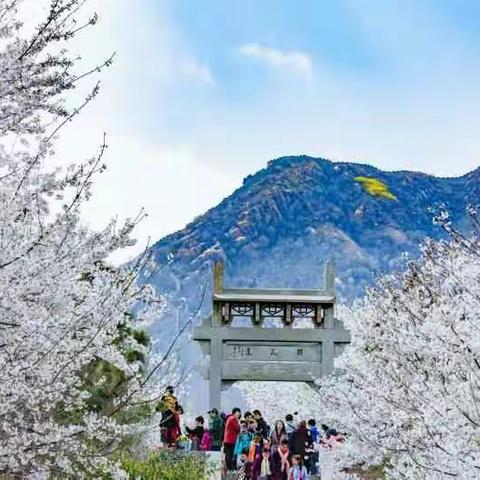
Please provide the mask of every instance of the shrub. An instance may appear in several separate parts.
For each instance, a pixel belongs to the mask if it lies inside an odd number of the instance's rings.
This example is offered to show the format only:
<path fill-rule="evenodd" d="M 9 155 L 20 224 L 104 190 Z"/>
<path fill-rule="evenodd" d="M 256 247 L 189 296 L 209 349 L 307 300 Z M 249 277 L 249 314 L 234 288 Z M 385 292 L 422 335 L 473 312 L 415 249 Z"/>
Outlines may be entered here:
<path fill-rule="evenodd" d="M 212 472 L 212 467 L 207 461 L 203 454 L 189 454 L 185 455 L 170 453 L 161 453 L 159 454 L 154 454 L 143 460 L 138 460 L 130 458 L 124 458 L 122 462 L 123 468 L 132 480 L 207 480 Z"/>

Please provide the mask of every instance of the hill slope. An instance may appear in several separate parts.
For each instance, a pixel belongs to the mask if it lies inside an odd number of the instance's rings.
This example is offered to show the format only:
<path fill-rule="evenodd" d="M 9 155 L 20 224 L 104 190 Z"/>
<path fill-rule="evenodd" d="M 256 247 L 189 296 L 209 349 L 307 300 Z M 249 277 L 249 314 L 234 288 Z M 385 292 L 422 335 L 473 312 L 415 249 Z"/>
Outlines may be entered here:
<path fill-rule="evenodd" d="M 416 172 L 385 172 L 368 165 L 332 162 L 324 159 L 302 156 L 280 158 L 270 162 L 266 168 L 246 178 L 242 186 L 217 206 L 192 222 L 182 230 L 164 238 L 153 246 L 156 262 L 163 267 L 153 281 L 164 291 L 173 291 L 172 272 L 182 285 L 174 297 L 184 297 L 192 303 L 197 295 L 201 272 L 209 268 L 213 259 L 220 258 L 227 263 L 227 280 L 236 286 L 293 287 L 313 288 L 322 285 L 322 265 L 327 258 L 336 261 L 339 294 L 346 302 L 360 295 L 376 274 L 389 271 L 402 265 L 401 253 L 408 252 L 414 255 L 418 250 L 418 244 L 428 236 L 438 238 L 443 233 L 433 223 L 429 207 L 444 203 L 455 222 L 464 229 L 469 225 L 464 211 L 466 204 L 479 202 L 479 170 L 457 178 L 439 178 Z M 354 180 L 359 176 L 373 177 L 385 183 L 396 200 L 370 195 L 359 181 Z"/>

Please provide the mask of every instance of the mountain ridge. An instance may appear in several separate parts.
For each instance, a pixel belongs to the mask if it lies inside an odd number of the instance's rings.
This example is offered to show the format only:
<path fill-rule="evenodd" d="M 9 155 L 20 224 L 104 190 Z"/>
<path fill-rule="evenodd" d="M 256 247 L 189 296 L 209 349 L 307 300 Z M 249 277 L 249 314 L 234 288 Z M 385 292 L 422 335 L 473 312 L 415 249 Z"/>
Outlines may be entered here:
<path fill-rule="evenodd" d="M 418 252 L 419 244 L 427 238 L 442 238 L 445 234 L 433 221 L 429 208 L 444 204 L 459 228 L 467 231 L 469 223 L 465 210 L 467 204 L 478 203 L 480 196 L 479 184 L 480 168 L 459 177 L 438 177 L 421 172 L 401 171 L 384 171 L 367 164 L 339 162 L 302 155 L 280 157 L 269 162 L 266 167 L 245 178 L 243 184 L 217 205 L 195 219 L 184 228 L 161 239 L 152 246 L 155 261 L 160 267 L 152 282 L 175 303 L 179 299 L 193 305 L 197 304 L 199 285 L 208 283 L 210 265 L 218 258 L 226 263 L 227 281 L 238 287 L 255 287 L 314 288 L 320 286 L 322 266 L 327 259 L 334 260 L 337 266 L 337 290 L 342 301 L 350 302 L 361 295 L 377 275 L 404 267 L 404 251 L 414 257 Z M 354 179 L 359 176 L 372 177 L 386 184 L 397 200 L 372 196 Z"/>

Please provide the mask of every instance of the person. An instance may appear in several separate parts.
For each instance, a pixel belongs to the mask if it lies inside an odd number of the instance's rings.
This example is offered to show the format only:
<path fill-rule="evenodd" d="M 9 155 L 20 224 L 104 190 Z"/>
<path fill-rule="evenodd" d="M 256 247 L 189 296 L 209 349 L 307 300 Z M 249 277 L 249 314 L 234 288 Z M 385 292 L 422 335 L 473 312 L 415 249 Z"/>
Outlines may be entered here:
<path fill-rule="evenodd" d="M 238 470 L 240 470 L 243 465 L 248 461 L 248 455 L 249 451 L 248 448 L 246 448 L 241 451 L 237 457 L 236 465 Z"/>
<path fill-rule="evenodd" d="M 295 426 L 293 416 L 292 414 L 287 414 L 285 418 L 285 426 L 288 439 L 290 442 L 294 431 L 295 431 Z"/>
<path fill-rule="evenodd" d="M 309 476 L 306 468 L 303 464 L 302 457 L 299 455 L 293 455 L 292 460 L 292 465 L 289 470 L 288 476 L 288 480 L 308 480 Z"/>
<path fill-rule="evenodd" d="M 161 411 L 162 415 L 160 424 L 161 436 L 163 442 L 169 447 L 175 447 L 179 434 L 180 429 L 179 424 L 179 407 L 177 399 L 175 395 L 173 386 L 168 386 L 166 389 L 165 394 L 161 397 L 159 405 L 157 405 L 156 410 Z"/>
<path fill-rule="evenodd" d="M 323 431 L 324 437 L 328 438 L 331 436 L 337 436 L 338 433 L 336 429 L 325 424 L 322 424 L 321 426 Z"/>
<path fill-rule="evenodd" d="M 314 448 L 311 453 L 307 467 L 308 473 L 311 475 L 315 475 L 318 473 L 318 469 L 317 465 L 319 460 L 319 452 Z M 308 424 L 308 428 L 310 432 L 313 446 L 317 445 L 319 441 L 319 432 L 317 427 L 315 419 L 309 419 Z"/>
<path fill-rule="evenodd" d="M 166 389 L 165 394 L 162 396 L 161 401 L 166 409 L 168 410 L 175 411 L 178 406 L 177 398 L 176 397 L 174 393 L 174 387 L 169 385 Z"/>
<path fill-rule="evenodd" d="M 324 436 L 320 439 L 319 443 L 320 447 L 327 448 L 331 448 L 335 445 L 332 444 L 336 443 L 334 439 L 334 437 L 326 438 L 328 437 Z"/>
<path fill-rule="evenodd" d="M 262 416 L 261 412 L 258 410 L 254 410 L 253 413 L 254 419 L 256 420 L 257 424 L 257 431 L 261 434 L 263 439 L 268 439 L 270 432 L 270 428 L 267 423 Z"/>
<path fill-rule="evenodd" d="M 192 450 L 199 450 L 205 432 L 204 425 L 204 420 L 203 416 L 199 416 L 195 418 L 195 427 L 192 429 L 187 426 L 186 430 L 192 443 Z"/>
<path fill-rule="evenodd" d="M 248 430 L 253 434 L 257 433 L 258 427 L 258 425 L 255 419 L 254 420 L 253 418 L 248 421 Z"/>
<path fill-rule="evenodd" d="M 240 467 L 236 476 L 236 480 L 251 480 L 252 478 L 252 465 L 250 461 L 249 463 L 248 458 L 242 463 Z"/>
<path fill-rule="evenodd" d="M 253 420 L 253 416 L 251 412 L 250 411 L 246 411 L 244 414 L 244 418 L 247 422 L 248 423 L 252 418 Z"/>
<path fill-rule="evenodd" d="M 279 445 L 282 439 L 286 438 L 287 440 L 288 438 L 286 431 L 284 422 L 280 420 L 278 420 L 275 424 L 274 428 L 271 433 L 269 438 L 270 442 L 270 446 L 272 450 L 276 449 Z"/>
<path fill-rule="evenodd" d="M 256 433 L 253 438 L 250 445 L 248 458 L 251 463 L 253 463 L 257 455 L 261 452 L 263 441 L 262 436 L 258 433 Z"/>
<path fill-rule="evenodd" d="M 212 451 L 220 451 L 221 449 L 224 426 L 222 418 L 221 418 L 217 409 L 214 408 L 208 412 L 209 416 L 208 430 L 209 430 L 212 436 Z"/>
<path fill-rule="evenodd" d="M 240 432 L 240 426 L 239 419 L 241 416 L 241 410 L 235 406 L 232 410 L 232 414 L 228 416 L 226 421 L 223 442 L 224 448 L 225 460 L 227 471 L 231 471 L 235 470 L 234 454 L 234 450 L 237 437 Z"/>
<path fill-rule="evenodd" d="M 174 440 L 176 445 L 181 435 L 180 420 L 180 415 L 183 415 L 184 411 L 182 406 L 178 405 L 178 401 L 177 403 L 177 410 L 175 411 L 174 418 L 174 425 L 171 435 L 173 442 Z"/>
<path fill-rule="evenodd" d="M 272 467 L 271 450 L 267 447 L 263 447 L 262 454 L 257 455 L 253 464 L 252 469 L 252 480 L 272 480 Z"/>
<path fill-rule="evenodd" d="M 247 424 L 245 420 L 240 420 L 240 432 L 237 438 L 235 445 L 234 451 L 234 455 L 238 457 L 244 449 L 248 450 L 253 439 L 253 434 L 247 430 Z"/>
<path fill-rule="evenodd" d="M 343 435 L 334 428 L 329 427 L 325 425 L 321 425 L 324 432 L 324 435 L 319 442 L 322 447 L 333 448 L 339 443 L 343 443 L 344 439 Z"/>
<path fill-rule="evenodd" d="M 303 462 L 309 462 L 309 457 L 313 451 L 313 446 L 310 433 L 304 420 L 302 420 L 299 424 L 297 428 L 292 435 L 291 444 L 293 454 L 301 456 Z"/>
<path fill-rule="evenodd" d="M 288 480 L 288 474 L 290 469 L 291 463 L 291 454 L 288 441 L 289 440 L 285 439 L 280 442 L 280 446 L 275 450 L 272 455 L 271 470 L 271 480 Z"/>
<path fill-rule="evenodd" d="M 317 443 L 319 439 L 319 433 L 318 428 L 317 428 L 315 419 L 309 419 L 308 422 L 308 428 L 310 432 L 312 441 L 313 443 Z"/>
<path fill-rule="evenodd" d="M 212 451 L 212 436 L 208 429 L 205 429 L 202 439 L 199 446 L 199 450 L 208 452 Z"/>

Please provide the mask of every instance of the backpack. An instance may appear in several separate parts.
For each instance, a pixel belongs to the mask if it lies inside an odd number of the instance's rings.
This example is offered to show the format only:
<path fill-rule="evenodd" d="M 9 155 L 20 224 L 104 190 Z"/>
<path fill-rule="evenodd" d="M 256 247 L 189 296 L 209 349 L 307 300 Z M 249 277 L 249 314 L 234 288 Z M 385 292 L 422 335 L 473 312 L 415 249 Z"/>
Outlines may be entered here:
<path fill-rule="evenodd" d="M 199 448 L 199 450 L 206 451 L 211 451 L 212 447 L 212 434 L 207 430 L 205 430 L 204 434 L 203 434 Z"/>

